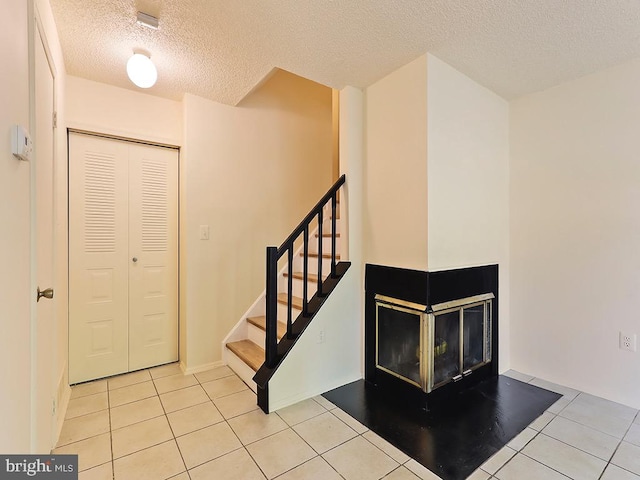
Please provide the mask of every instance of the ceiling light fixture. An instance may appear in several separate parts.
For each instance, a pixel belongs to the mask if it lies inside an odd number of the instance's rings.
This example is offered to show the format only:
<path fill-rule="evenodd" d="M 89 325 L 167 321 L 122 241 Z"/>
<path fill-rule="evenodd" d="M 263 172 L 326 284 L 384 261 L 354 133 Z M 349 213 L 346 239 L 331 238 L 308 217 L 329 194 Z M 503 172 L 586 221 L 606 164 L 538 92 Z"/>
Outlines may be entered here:
<path fill-rule="evenodd" d="M 150 56 L 140 53 L 134 53 L 134 55 L 128 60 L 126 69 L 129 79 L 137 86 L 141 88 L 150 88 L 157 82 L 157 70 L 153 62 L 151 61 Z"/>
<path fill-rule="evenodd" d="M 143 12 L 137 12 L 137 23 L 140 25 L 156 30 L 159 28 L 159 23 L 158 18 Z"/>

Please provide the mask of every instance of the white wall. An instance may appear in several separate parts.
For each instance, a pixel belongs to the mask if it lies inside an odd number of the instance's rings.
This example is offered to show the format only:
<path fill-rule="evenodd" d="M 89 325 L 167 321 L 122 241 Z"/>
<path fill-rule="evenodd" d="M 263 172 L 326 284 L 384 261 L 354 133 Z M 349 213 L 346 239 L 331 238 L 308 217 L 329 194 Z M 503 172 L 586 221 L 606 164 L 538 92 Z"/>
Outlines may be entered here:
<path fill-rule="evenodd" d="M 332 162 L 331 89 L 280 70 L 236 107 L 219 104 L 193 95 L 186 95 L 184 101 L 184 151 L 181 159 L 183 224 L 181 274 L 183 331 L 187 332 L 182 341 L 188 355 L 182 359 L 187 369 L 193 370 L 222 360 L 221 341 L 265 287 L 265 246 L 280 244 L 332 184 Z M 209 241 L 199 240 L 199 225 L 210 225 L 211 237 Z"/>
<path fill-rule="evenodd" d="M 66 102 L 67 112 L 67 125 L 72 128 L 172 145 L 181 147 L 183 130 L 182 115 L 182 103 L 154 96 L 144 93 L 121 88 L 72 76 L 67 76 Z"/>
<path fill-rule="evenodd" d="M 506 101 L 429 53 L 427 57 L 428 193 L 428 270 L 432 271 L 497 263 L 499 267 L 500 370 L 508 369 L 509 343 L 509 257 L 508 253 L 509 243 L 509 107 Z"/>
<path fill-rule="evenodd" d="M 11 153 L 10 129 L 13 124 L 21 124 L 29 129 L 29 87 L 28 20 L 27 3 L 23 0 L 4 0 L 0 17 L 0 56 L 4 64 L 0 71 L 0 246 L 0 319 L 3 331 L 0 337 L 0 361 L 3 366 L 0 373 L 0 425 L 0 450 L 4 453 L 26 453 L 30 448 L 30 346 L 30 191 L 29 187 L 30 163 L 17 161 Z"/>
<path fill-rule="evenodd" d="M 427 266 L 427 65 L 426 55 L 421 57 L 395 71 L 366 89 L 366 130 L 365 137 L 366 159 L 364 170 L 364 236 L 365 262 L 370 263 L 425 270 Z"/>
<path fill-rule="evenodd" d="M 635 407 L 640 409 L 640 353 L 632 353 L 618 349 L 619 330 L 640 334 L 638 286 L 640 282 L 640 217 L 637 212 L 640 201 L 640 133 L 640 61 L 636 60 L 511 102 L 511 294 L 512 368 Z"/>
<path fill-rule="evenodd" d="M 341 244 L 348 238 L 346 258 L 352 265 L 304 333 L 299 339 L 269 382 L 269 409 L 273 411 L 356 380 L 363 377 L 362 347 L 363 343 L 363 307 L 364 303 L 362 235 L 363 139 L 364 105 L 363 91 L 352 87 L 347 87 L 339 92 L 340 104 L 339 120 L 340 154 L 340 174 L 346 174 L 346 183 L 341 195 L 341 207 L 346 215 L 340 214 L 341 227 L 349 234 L 340 237 Z M 323 332 L 324 342 L 319 342 L 320 332 Z"/>

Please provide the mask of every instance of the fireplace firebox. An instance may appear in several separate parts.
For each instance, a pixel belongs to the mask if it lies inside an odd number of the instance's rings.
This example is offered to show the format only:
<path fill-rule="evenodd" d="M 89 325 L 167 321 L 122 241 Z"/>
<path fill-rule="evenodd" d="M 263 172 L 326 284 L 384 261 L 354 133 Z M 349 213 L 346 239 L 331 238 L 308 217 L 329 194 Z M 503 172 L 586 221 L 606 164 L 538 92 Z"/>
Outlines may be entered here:
<path fill-rule="evenodd" d="M 456 382 L 469 375 L 476 369 L 491 362 L 491 323 L 493 292 L 428 306 L 378 294 L 375 295 L 376 311 L 376 367 L 420 388 L 427 393 L 450 382 Z"/>
<path fill-rule="evenodd" d="M 432 403 L 497 374 L 497 337 L 498 265 L 493 265 L 435 272 L 427 272 L 375 265 L 367 265 L 365 279 L 366 300 L 365 311 L 365 381 L 393 397 L 414 398 L 422 402 L 427 399 Z"/>

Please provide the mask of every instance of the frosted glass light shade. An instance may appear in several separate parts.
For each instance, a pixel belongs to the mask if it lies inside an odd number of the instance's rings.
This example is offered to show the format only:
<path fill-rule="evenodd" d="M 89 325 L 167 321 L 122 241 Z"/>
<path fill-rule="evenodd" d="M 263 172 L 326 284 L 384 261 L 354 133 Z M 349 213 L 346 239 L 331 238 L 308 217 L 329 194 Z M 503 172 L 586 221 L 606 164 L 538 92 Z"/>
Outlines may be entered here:
<path fill-rule="evenodd" d="M 140 53 L 136 53 L 127 61 L 127 73 L 130 80 L 137 86 L 141 88 L 150 88 L 157 82 L 157 70 L 150 58 Z"/>

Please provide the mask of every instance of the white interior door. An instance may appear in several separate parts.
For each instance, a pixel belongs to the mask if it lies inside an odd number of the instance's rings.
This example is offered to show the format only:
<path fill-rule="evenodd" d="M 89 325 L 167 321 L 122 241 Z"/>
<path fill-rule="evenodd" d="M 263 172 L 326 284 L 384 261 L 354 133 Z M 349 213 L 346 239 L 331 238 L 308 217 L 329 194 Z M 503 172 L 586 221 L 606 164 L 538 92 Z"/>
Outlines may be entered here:
<path fill-rule="evenodd" d="M 69 328 L 70 382 L 74 383 L 121 373 L 177 360 L 177 150 L 168 149 L 74 133 L 70 135 L 70 206 L 69 210 L 70 248 L 70 323 Z"/>
<path fill-rule="evenodd" d="M 96 137 L 76 134 L 70 134 L 69 139 L 69 297 L 69 379 L 71 384 L 128 371 L 128 160 L 128 148 L 126 144 Z"/>
<path fill-rule="evenodd" d="M 54 146 L 53 123 L 54 101 L 54 74 L 46 54 L 43 42 L 38 28 L 35 41 L 35 156 L 32 162 L 35 190 L 35 276 L 37 285 L 41 290 L 52 289 L 54 277 L 53 270 L 53 162 Z M 35 320 L 32 330 L 32 354 L 31 447 L 33 452 L 42 453 L 49 453 L 52 447 L 53 435 L 53 407 L 55 379 L 54 369 L 55 327 L 54 302 L 49 298 L 43 297 L 37 302 Z"/>
<path fill-rule="evenodd" d="M 129 253 L 130 257 L 129 280 L 129 370 L 135 370 L 178 360 L 177 341 L 177 172 L 178 165 L 177 152 L 171 149 L 133 144 L 129 150 Z"/>

